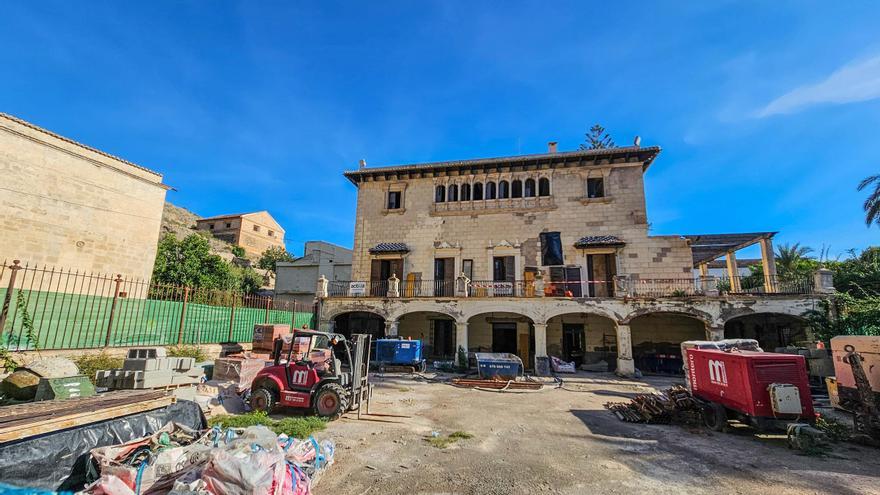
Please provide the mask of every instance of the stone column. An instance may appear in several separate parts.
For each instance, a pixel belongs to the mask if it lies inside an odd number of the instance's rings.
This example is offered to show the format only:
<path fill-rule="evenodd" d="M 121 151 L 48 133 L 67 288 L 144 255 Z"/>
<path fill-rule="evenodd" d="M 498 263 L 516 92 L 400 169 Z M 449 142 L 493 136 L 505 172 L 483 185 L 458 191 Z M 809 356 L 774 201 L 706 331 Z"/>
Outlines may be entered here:
<path fill-rule="evenodd" d="M 772 239 L 768 237 L 769 238 L 762 238 L 760 243 L 761 247 L 762 264 L 765 292 L 774 293 L 778 291 L 777 286 L 777 275 L 775 257 L 773 250 Z"/>
<path fill-rule="evenodd" d="M 400 298 L 400 289 L 399 291 L 400 283 L 400 279 L 396 277 L 396 274 L 392 274 L 388 281 L 387 298 Z"/>
<path fill-rule="evenodd" d="M 815 292 L 825 294 L 834 293 L 835 289 L 833 285 L 833 272 L 826 268 L 820 268 L 814 273 Z"/>
<path fill-rule="evenodd" d="M 462 348 L 467 355 L 468 352 L 468 322 L 456 322 L 456 361 L 458 361 L 458 350 Z M 459 363 L 458 364 L 463 367 L 467 367 L 467 363 Z"/>
<path fill-rule="evenodd" d="M 533 323 L 535 342 L 535 357 L 547 357 L 547 323 Z"/>
<path fill-rule="evenodd" d="M 635 370 L 634 361 L 632 355 L 632 345 L 631 330 L 629 325 L 622 324 L 618 324 L 616 328 L 618 356 L 617 361 L 617 374 L 622 376 L 631 377 L 635 375 Z"/>
<path fill-rule="evenodd" d="M 729 251 L 726 256 L 726 261 L 728 276 L 730 280 L 730 292 L 735 293 L 741 292 L 741 286 L 736 257 L 735 252 Z"/>
<path fill-rule="evenodd" d="M 708 264 L 707 262 L 703 262 L 698 265 L 699 271 L 701 277 L 708 277 L 709 275 L 709 271 Z"/>
<path fill-rule="evenodd" d="M 391 321 L 385 320 L 385 333 L 386 337 L 394 337 L 398 336 L 398 326 L 399 322 L 397 320 Z"/>
<path fill-rule="evenodd" d="M 706 334 L 707 340 L 714 341 L 719 341 L 725 339 L 725 330 L 723 325 L 718 326 L 714 326 L 706 325 Z"/>
<path fill-rule="evenodd" d="M 328 298 L 328 286 L 329 282 L 327 278 L 322 274 L 319 278 L 317 282 L 316 293 L 316 297 L 319 299 Z"/>

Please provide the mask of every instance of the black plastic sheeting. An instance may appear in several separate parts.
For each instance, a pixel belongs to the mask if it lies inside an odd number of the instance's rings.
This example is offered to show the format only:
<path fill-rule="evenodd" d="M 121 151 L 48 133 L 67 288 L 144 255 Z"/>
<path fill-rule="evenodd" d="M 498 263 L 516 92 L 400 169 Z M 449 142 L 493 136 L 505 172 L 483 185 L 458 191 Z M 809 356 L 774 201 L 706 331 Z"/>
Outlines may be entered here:
<path fill-rule="evenodd" d="M 73 428 L 13 442 L 0 444 L 0 482 L 17 486 L 53 490 L 80 490 L 85 484 L 90 452 L 92 448 L 119 444 L 151 435 L 170 421 L 198 430 L 206 428 L 206 420 L 198 404 L 194 402 L 181 400 L 164 408 Z"/>

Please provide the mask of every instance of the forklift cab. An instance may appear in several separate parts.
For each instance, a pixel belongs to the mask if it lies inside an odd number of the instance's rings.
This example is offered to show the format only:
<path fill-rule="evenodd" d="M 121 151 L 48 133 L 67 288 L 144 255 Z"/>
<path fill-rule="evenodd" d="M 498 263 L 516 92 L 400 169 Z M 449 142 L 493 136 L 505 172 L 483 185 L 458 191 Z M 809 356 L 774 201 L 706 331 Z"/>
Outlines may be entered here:
<path fill-rule="evenodd" d="M 350 354 L 349 343 L 344 336 L 337 334 L 329 334 L 305 330 L 295 330 L 293 334 L 277 338 L 274 343 L 273 352 L 271 356 L 276 366 L 283 363 L 288 365 L 288 374 L 292 373 L 291 364 L 317 371 L 318 377 L 343 377 L 345 372 L 350 370 Z M 288 384 L 291 384 L 291 377 L 288 376 Z"/>

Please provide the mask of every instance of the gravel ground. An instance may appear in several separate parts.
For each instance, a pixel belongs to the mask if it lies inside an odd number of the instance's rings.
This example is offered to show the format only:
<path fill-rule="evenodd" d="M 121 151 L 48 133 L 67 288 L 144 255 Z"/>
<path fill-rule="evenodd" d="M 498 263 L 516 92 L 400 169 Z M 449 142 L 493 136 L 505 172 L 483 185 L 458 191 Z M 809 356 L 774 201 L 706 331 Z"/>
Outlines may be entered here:
<path fill-rule="evenodd" d="M 632 424 L 621 422 L 602 407 L 605 402 L 625 400 L 633 395 L 669 386 L 674 380 L 659 377 L 630 382 L 608 374 L 580 374 L 566 378 L 562 389 L 546 387 L 543 391 L 500 393 L 456 388 L 443 383 L 420 381 L 409 375 L 376 375 L 371 414 L 359 420 L 352 414 L 331 424 L 325 433 L 337 441 L 336 463 L 317 484 L 315 494 L 504 494 L 537 493 L 571 494 L 636 493 L 689 493 L 800 494 L 809 493 L 880 494 L 880 450 L 838 444 L 824 457 L 801 455 L 786 448 L 783 435 L 758 435 L 746 428 L 737 428 L 731 433 L 711 433 L 700 427 Z M 457 431 L 473 434 L 473 438 L 457 440 L 446 448 L 438 448 L 425 441 L 435 431 L 444 436 Z"/>

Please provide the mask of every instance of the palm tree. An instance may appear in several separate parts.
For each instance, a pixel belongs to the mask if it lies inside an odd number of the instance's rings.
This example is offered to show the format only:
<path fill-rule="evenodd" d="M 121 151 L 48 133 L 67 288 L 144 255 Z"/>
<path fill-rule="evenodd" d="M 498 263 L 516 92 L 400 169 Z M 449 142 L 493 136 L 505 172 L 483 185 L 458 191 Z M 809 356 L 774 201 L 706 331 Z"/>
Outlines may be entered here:
<path fill-rule="evenodd" d="M 806 259 L 808 254 L 813 252 L 812 248 L 805 246 L 801 246 L 799 242 L 792 244 L 781 244 L 777 247 L 775 256 L 777 272 L 780 276 L 791 275 L 796 273 L 801 262 Z"/>
<path fill-rule="evenodd" d="M 866 213 L 866 225 L 869 226 L 873 223 L 880 225 L 880 175 L 872 175 L 862 180 L 858 186 L 858 192 L 874 184 L 873 189 L 864 203 L 863 207 Z"/>

